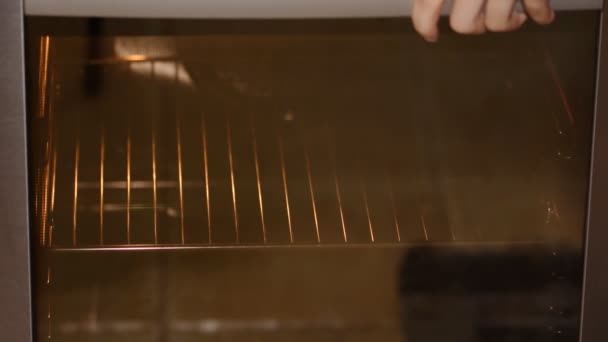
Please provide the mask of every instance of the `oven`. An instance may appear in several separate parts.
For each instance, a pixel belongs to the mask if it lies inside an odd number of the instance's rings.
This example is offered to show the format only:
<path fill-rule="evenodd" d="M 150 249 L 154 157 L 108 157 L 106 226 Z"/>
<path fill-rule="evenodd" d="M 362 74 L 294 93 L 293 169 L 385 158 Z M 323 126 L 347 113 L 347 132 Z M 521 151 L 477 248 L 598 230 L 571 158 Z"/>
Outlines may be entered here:
<path fill-rule="evenodd" d="M 608 124 L 606 58 L 602 1 L 552 1 L 559 15 L 548 28 L 529 24 L 517 32 L 470 37 L 456 35 L 441 21 L 442 38 L 436 45 L 424 42 L 410 26 L 410 1 L 218 1 L 130 1 L 6 0 L 1 3 L 0 104 L 0 213 L 6 222 L 0 242 L 0 339 L 4 341 L 371 341 L 536 341 L 591 342 L 608 340 L 603 318 L 606 311 L 608 222 Z"/>

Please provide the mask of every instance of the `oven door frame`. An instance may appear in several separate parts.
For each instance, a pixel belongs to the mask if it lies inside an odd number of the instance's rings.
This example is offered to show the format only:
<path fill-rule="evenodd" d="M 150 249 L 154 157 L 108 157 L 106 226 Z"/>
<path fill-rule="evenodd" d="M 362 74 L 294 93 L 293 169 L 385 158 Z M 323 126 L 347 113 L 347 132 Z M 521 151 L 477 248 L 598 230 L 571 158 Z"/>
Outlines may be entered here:
<path fill-rule="evenodd" d="M 608 340 L 608 326 L 604 319 L 608 302 L 608 272 L 608 253 L 606 247 L 608 243 L 608 211 L 606 207 L 608 203 L 608 63 L 608 25 L 606 15 L 608 8 L 608 1 L 604 1 L 598 48 L 598 62 L 596 74 L 597 80 L 592 154 L 589 183 L 589 191 L 587 207 L 584 274 L 582 304 L 582 311 L 579 340 L 581 342 L 599 342 Z"/>
<path fill-rule="evenodd" d="M 0 7 L 1 18 L 0 23 L 0 45 L 3 49 L 0 59 L 0 107 L 4 111 L 0 117 L 0 217 L 4 219 L 3 237 L 0 241 L 0 302 L 3 310 L 0 314 L 0 341 L 28 342 L 33 341 L 31 267 L 27 162 L 25 62 L 24 39 L 24 14 L 22 0 L 1 0 Z M 608 96 L 601 96 L 608 92 L 608 25 L 602 16 L 598 49 L 597 83 L 592 155 L 586 224 L 585 258 L 581 321 L 579 342 L 599 342 L 608 341 L 608 326 L 604 321 L 608 300 L 608 253 L 605 247 L 608 243 L 608 210 L 604 207 L 608 202 Z M 604 1 L 603 13 L 608 12 L 608 1 Z"/>

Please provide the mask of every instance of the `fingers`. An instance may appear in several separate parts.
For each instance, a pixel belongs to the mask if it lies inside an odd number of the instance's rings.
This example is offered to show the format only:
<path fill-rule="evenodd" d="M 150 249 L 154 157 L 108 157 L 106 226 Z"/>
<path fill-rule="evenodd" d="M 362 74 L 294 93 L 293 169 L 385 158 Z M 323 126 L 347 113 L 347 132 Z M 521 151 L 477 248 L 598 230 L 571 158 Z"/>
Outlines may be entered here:
<path fill-rule="evenodd" d="M 484 6 L 485 0 L 455 0 L 453 6 L 450 18 L 450 24 L 453 30 L 459 33 L 468 34 L 480 34 L 485 32 L 485 17 L 482 10 Z M 500 0 L 505 1 L 507 0 Z"/>
<path fill-rule="evenodd" d="M 466 34 L 481 34 L 487 30 L 499 32 L 510 31 L 520 28 L 527 19 L 527 15 L 540 24 L 549 24 L 555 19 L 555 13 L 550 5 L 550 0 L 522 0 L 527 14 L 514 9 L 515 5 L 520 0 L 454 0 L 453 6 L 450 17 L 450 25 L 455 32 Z M 415 0 L 412 15 L 415 29 L 428 41 L 434 42 L 438 40 L 439 33 L 437 25 L 445 0 Z"/>
<path fill-rule="evenodd" d="M 527 18 L 526 14 L 514 10 L 515 0 L 488 0 L 486 7 L 485 26 L 489 31 L 500 32 L 512 31 L 517 29 L 523 25 Z"/>
<path fill-rule="evenodd" d="M 426 41 L 434 42 L 438 40 L 439 33 L 437 25 L 444 2 L 444 0 L 415 0 L 412 15 L 413 23 L 416 30 Z"/>
<path fill-rule="evenodd" d="M 524 6 L 529 16 L 536 22 L 544 25 L 549 24 L 553 21 L 555 17 L 555 13 L 551 7 L 550 0 L 523 0 Z"/>

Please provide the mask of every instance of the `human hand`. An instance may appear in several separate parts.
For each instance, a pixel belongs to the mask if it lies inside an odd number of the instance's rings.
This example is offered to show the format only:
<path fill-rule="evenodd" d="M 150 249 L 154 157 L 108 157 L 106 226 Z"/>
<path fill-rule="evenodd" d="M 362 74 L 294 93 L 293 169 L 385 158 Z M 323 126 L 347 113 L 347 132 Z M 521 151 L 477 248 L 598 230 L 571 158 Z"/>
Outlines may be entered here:
<path fill-rule="evenodd" d="M 450 13 L 450 25 L 454 31 L 464 34 L 480 34 L 487 31 L 502 32 L 515 30 L 522 26 L 528 16 L 537 23 L 545 25 L 550 23 L 554 20 L 555 14 L 550 4 L 550 0 L 521 0 L 525 13 L 515 8 L 519 0 L 454 0 Z M 415 29 L 428 41 L 433 42 L 437 41 L 439 37 L 439 31 L 437 25 L 445 0 L 414 0 L 412 17 Z"/>

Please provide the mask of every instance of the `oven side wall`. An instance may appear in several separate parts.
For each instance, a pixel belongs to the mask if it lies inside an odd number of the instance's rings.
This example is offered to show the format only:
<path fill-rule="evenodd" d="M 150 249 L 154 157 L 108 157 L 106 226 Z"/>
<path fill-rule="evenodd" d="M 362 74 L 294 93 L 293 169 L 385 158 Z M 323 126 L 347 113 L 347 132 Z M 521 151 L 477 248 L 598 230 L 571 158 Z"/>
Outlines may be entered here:
<path fill-rule="evenodd" d="M 23 6 L 21 0 L 1 0 L 0 5 L 0 217 L 2 221 L 0 243 L 0 341 L 23 342 L 32 342 L 30 268 L 28 208 L 25 95 Z"/>

